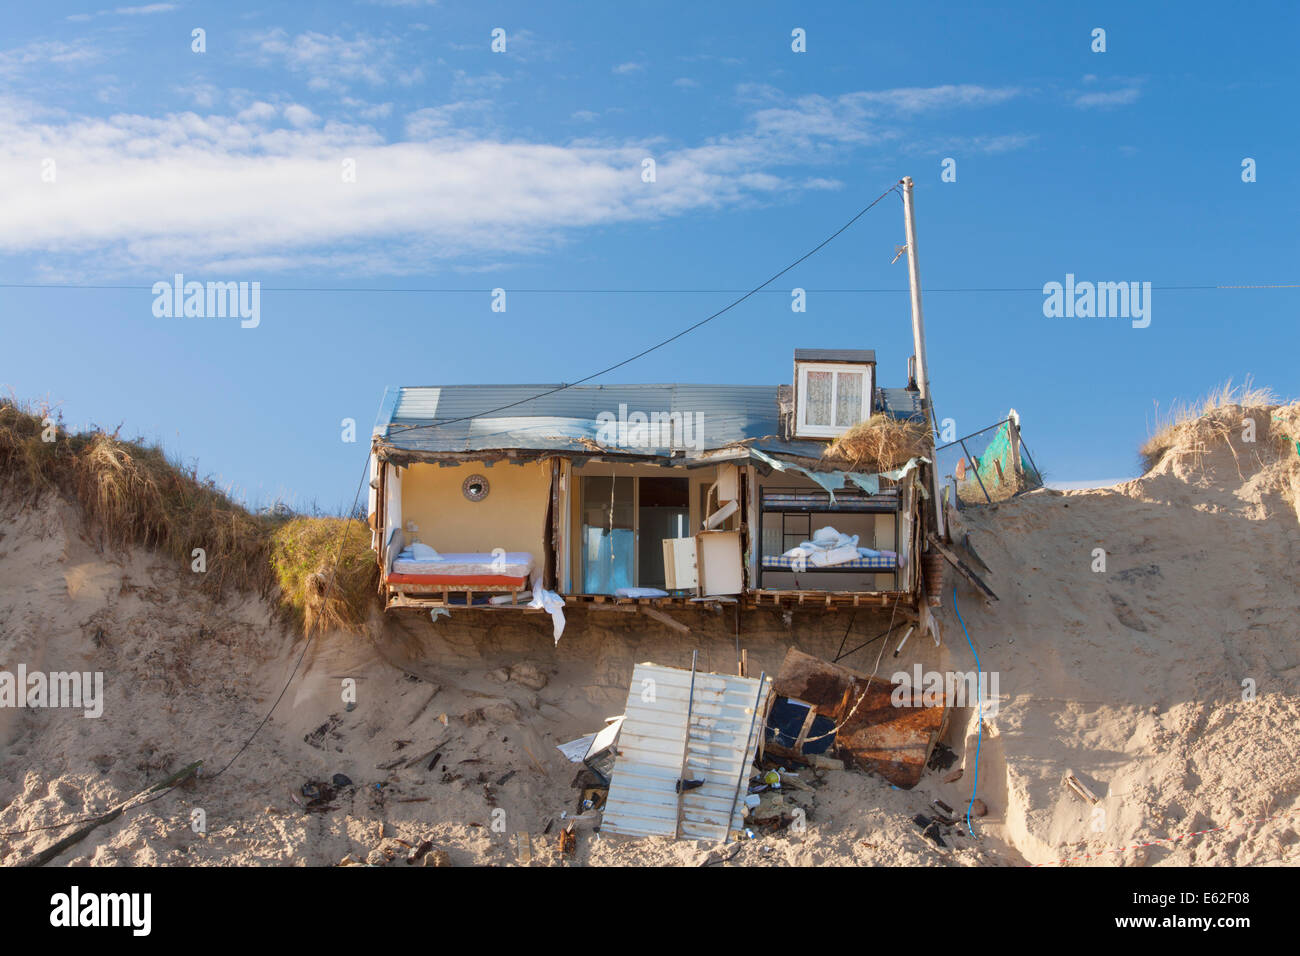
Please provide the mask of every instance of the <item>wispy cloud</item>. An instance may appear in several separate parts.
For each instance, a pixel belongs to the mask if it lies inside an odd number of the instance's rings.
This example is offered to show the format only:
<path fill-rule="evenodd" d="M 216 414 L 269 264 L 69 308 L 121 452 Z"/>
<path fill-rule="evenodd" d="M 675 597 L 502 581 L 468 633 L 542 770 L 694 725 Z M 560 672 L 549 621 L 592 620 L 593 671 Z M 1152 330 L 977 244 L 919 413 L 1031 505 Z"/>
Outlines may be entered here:
<path fill-rule="evenodd" d="M 1076 95 L 1073 100 L 1073 106 L 1083 109 L 1098 108 L 1112 108 L 1125 105 L 1130 105 L 1138 100 L 1141 92 L 1139 88 L 1135 86 L 1115 90 L 1090 92 Z"/>
<path fill-rule="evenodd" d="M 991 105 L 1016 95 L 1014 91 L 963 86 L 789 98 L 770 88 L 748 92 L 757 104 L 741 129 L 692 145 L 651 138 L 530 141 L 492 129 L 499 112 L 491 100 L 472 97 L 399 115 L 401 137 L 383 135 L 358 115 L 365 109 L 391 110 L 343 97 L 342 119 L 278 97 L 225 96 L 232 113 L 175 112 L 156 117 L 122 113 L 103 118 L 43 113 L 0 100 L 0 251 L 42 253 L 46 262 L 92 270 L 261 267 L 391 273 L 426 271 L 437 262 L 465 263 L 547 249 L 585 229 L 673 217 L 842 186 L 835 178 L 808 175 L 807 164 L 901 137 L 908 127 L 890 116 L 897 110 Z M 967 145 L 988 152 L 1016 148 L 1023 142 L 1008 135 L 971 138 Z M 300 46 L 283 37 L 285 57 L 297 57 L 304 70 L 317 65 L 317 43 Z M 57 181 L 43 183 L 35 156 L 55 159 Z M 641 181 L 642 159 L 655 158 L 656 182 Z M 356 180 L 342 175 L 347 160 Z M 573 119 L 595 118 L 580 109 Z"/>
<path fill-rule="evenodd" d="M 998 105 L 1021 95 L 1023 91 L 1016 87 L 997 88 L 969 85 L 851 92 L 834 97 L 807 95 L 791 99 L 768 85 L 743 85 L 737 91 L 742 100 L 761 107 L 754 114 L 759 134 L 781 137 L 807 145 L 815 141 L 857 144 L 878 143 L 897 138 L 902 123 L 925 112 Z"/>
<path fill-rule="evenodd" d="M 149 15 L 169 12 L 177 9 L 177 5 L 170 3 L 156 3 L 144 5 L 114 8 L 113 12 L 119 15 L 137 16 L 138 15 Z"/>
<path fill-rule="evenodd" d="M 931 143 L 922 142 L 918 143 L 924 152 L 930 153 L 973 154 L 996 155 L 1026 148 L 1038 139 L 1038 134 L 1014 133 L 997 135 L 958 137 L 947 137 Z"/>
<path fill-rule="evenodd" d="M 291 35 L 281 28 L 275 28 L 254 36 L 254 57 L 264 64 L 281 63 L 290 71 L 307 75 L 309 87 L 315 90 L 343 91 L 359 84 L 379 87 L 393 81 L 402 85 L 412 85 L 423 77 L 419 68 L 400 68 L 394 51 L 396 39 L 365 34 L 348 37 L 311 31 Z"/>
<path fill-rule="evenodd" d="M 98 11 L 70 14 L 64 17 L 67 22 L 88 22 L 98 17 L 113 16 L 146 16 L 170 12 L 178 9 L 178 5 L 171 3 L 157 3 L 133 6 L 126 6 L 109 9 L 102 9 Z"/>
<path fill-rule="evenodd" d="M 104 60 L 104 51 L 85 40 L 64 41 L 60 40 L 34 41 L 18 48 L 0 52 L 0 76 L 13 76 L 47 66 L 74 67 L 94 64 Z"/>

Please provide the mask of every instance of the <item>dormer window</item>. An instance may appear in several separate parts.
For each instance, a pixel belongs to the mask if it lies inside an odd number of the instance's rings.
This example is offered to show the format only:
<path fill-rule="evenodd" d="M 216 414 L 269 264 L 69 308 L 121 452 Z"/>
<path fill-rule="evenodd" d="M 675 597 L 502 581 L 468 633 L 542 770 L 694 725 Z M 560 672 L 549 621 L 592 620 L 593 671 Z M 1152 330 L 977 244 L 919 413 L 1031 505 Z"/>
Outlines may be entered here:
<path fill-rule="evenodd" d="M 795 436 L 802 438 L 836 438 L 854 425 L 870 418 L 874 389 L 875 355 L 871 350 L 795 350 L 796 425 Z"/>

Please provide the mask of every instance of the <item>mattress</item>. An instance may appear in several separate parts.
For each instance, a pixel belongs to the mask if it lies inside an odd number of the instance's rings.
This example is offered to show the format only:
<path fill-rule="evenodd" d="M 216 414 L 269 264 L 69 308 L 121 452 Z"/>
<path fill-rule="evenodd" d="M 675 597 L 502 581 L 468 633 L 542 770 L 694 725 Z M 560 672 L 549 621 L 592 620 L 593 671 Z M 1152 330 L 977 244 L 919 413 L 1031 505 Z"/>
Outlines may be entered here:
<path fill-rule="evenodd" d="M 395 558 L 391 572 L 385 577 L 388 584 L 437 585 L 452 587 L 485 586 L 523 588 L 527 586 L 533 563 L 532 555 L 527 552 L 508 552 L 495 555 L 488 553 L 444 553 L 435 561 Z"/>
<path fill-rule="evenodd" d="M 395 572 L 386 576 L 386 583 L 393 585 L 429 585 L 460 589 L 478 587 L 509 588 L 524 591 L 528 586 L 528 577 L 487 574 L 418 574 Z"/>
<path fill-rule="evenodd" d="M 829 512 L 860 510 L 864 509 L 879 510 L 890 498 L 888 491 L 872 496 L 849 490 L 841 490 L 836 492 L 835 500 L 832 504 L 829 493 L 807 492 L 779 493 L 775 492 L 765 492 L 762 497 L 762 505 L 765 510 L 777 511 L 783 508 L 807 508 Z"/>
<path fill-rule="evenodd" d="M 876 570 L 893 570 L 897 565 L 897 555 L 882 552 L 879 556 L 861 557 L 837 564 L 821 567 L 816 566 L 806 557 L 779 555 L 764 555 L 762 561 L 764 569 L 781 570 L 798 570 L 809 573 L 831 570 L 853 569 Z"/>

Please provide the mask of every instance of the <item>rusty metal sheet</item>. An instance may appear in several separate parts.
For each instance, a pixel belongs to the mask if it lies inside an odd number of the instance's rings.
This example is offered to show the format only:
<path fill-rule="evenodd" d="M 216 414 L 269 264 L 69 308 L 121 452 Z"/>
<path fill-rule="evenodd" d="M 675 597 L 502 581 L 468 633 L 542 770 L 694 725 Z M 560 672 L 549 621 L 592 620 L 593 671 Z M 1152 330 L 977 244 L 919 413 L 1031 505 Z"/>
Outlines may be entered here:
<path fill-rule="evenodd" d="M 831 719 L 837 728 L 833 752 L 847 764 L 877 774 L 899 787 L 909 789 L 919 782 L 931 751 L 943 731 L 947 713 L 946 706 L 922 706 L 920 691 L 900 691 L 899 700 L 906 706 L 896 706 L 893 693 L 902 686 L 880 679 L 869 680 L 851 670 L 790 648 L 773 685 L 774 694 L 811 704 L 819 715 Z M 799 756 L 793 749 L 769 744 L 770 750 Z"/>

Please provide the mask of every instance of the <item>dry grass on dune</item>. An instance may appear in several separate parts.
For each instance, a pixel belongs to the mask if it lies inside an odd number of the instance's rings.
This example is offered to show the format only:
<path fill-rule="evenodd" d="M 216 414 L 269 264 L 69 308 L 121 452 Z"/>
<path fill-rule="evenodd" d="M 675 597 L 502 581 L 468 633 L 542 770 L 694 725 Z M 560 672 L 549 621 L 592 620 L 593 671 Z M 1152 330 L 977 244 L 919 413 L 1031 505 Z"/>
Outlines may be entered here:
<path fill-rule="evenodd" d="M 823 453 L 823 458 L 846 464 L 853 469 L 891 470 L 905 464 L 910 458 L 929 454 L 930 433 L 925 421 L 900 420 L 888 415 L 877 413 L 868 420 L 852 427 L 828 446 Z"/>
<path fill-rule="evenodd" d="M 139 544 L 174 559 L 178 568 L 190 570 L 196 548 L 204 549 L 206 572 L 197 576 L 199 586 L 217 597 L 230 588 L 268 595 L 277 590 L 283 611 L 304 626 L 350 623 L 365 619 L 373 592 L 374 563 L 369 550 L 369 532 L 360 522 L 341 518 L 307 518 L 251 513 L 209 480 L 169 460 L 161 449 L 122 439 L 114 432 L 69 433 L 45 409 L 31 410 L 10 399 L 0 399 L 0 484 L 13 494 L 37 497 L 51 491 L 77 502 L 100 546 L 120 549 Z M 341 537 L 343 542 L 340 576 L 326 603 L 323 597 Z M 358 583 L 367 566 L 369 575 L 364 590 Z"/>
<path fill-rule="evenodd" d="M 370 531 L 358 521 L 319 517 L 295 517 L 283 523 L 272 533 L 271 564 L 281 588 L 281 599 L 309 634 L 312 630 L 353 629 L 361 626 L 377 592 L 377 566 L 370 545 Z"/>
<path fill-rule="evenodd" d="M 1300 440 L 1300 405 L 1283 403 L 1270 389 L 1254 387 L 1248 377 L 1240 386 L 1234 386 L 1230 380 L 1212 390 L 1205 398 L 1195 402 L 1177 402 L 1164 413 L 1157 412 L 1154 434 L 1138 449 L 1144 472 L 1149 472 L 1171 451 L 1189 455 L 1198 460 L 1213 446 L 1221 443 L 1232 449 L 1232 436 L 1243 433 L 1247 426 L 1247 419 L 1253 420 L 1257 447 L 1281 451 Z"/>

